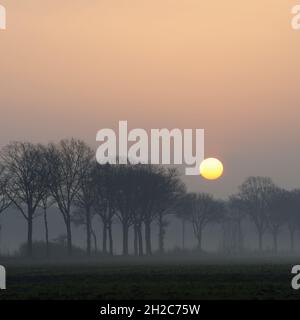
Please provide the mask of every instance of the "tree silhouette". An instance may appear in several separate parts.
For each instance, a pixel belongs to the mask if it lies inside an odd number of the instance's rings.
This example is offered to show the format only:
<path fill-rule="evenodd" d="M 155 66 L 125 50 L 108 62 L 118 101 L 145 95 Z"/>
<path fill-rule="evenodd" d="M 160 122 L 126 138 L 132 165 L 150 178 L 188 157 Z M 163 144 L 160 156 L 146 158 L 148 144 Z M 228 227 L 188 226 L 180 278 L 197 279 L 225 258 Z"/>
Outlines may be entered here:
<path fill-rule="evenodd" d="M 181 221 L 181 246 L 184 251 L 185 248 L 185 242 L 186 224 L 191 221 L 191 213 L 190 198 L 190 194 L 184 194 L 178 201 L 176 208 L 176 214 L 177 218 Z"/>
<path fill-rule="evenodd" d="M 6 186 L 8 182 L 8 178 L 6 174 L 5 176 L 5 171 L 3 166 L 4 165 L 0 164 L 0 214 L 4 211 L 11 205 L 11 201 L 8 196 L 6 190 Z"/>
<path fill-rule="evenodd" d="M 145 165 L 140 165 L 135 167 L 134 175 L 131 180 L 135 186 L 135 191 L 133 191 L 136 196 L 133 198 L 131 215 L 134 226 L 135 251 L 137 251 L 137 244 L 139 247 L 140 255 L 143 249 L 142 244 L 141 228 L 143 222 L 145 229 L 145 247 L 147 256 L 152 254 L 151 224 L 156 220 L 158 222 L 159 230 L 159 251 L 164 252 L 164 240 L 167 223 L 164 219 L 164 215 L 174 212 L 177 202 L 178 197 L 184 192 L 184 188 L 178 177 L 177 171 L 173 169 L 168 170 L 161 166 Z"/>
<path fill-rule="evenodd" d="M 86 229 L 86 237 L 87 255 L 90 256 L 91 254 L 91 248 L 92 226 L 93 206 L 95 202 L 96 195 L 95 194 L 96 192 L 94 175 L 96 166 L 96 164 L 92 162 L 93 153 L 92 150 L 86 149 L 86 153 L 84 161 L 85 161 L 80 167 L 79 188 L 78 192 L 75 197 L 74 205 L 79 208 L 83 214 L 84 222 Z"/>
<path fill-rule="evenodd" d="M 242 200 L 236 196 L 230 196 L 226 204 L 226 209 L 224 213 L 223 226 L 224 237 L 223 242 L 223 248 L 227 250 L 240 253 L 243 251 L 244 239 L 242 227 L 242 222 L 245 216 Z"/>
<path fill-rule="evenodd" d="M 49 187 L 52 195 L 55 200 L 62 215 L 66 227 L 67 237 L 67 242 L 68 254 L 72 255 L 72 237 L 71 220 L 72 207 L 80 189 L 82 173 L 88 170 L 89 162 L 91 155 L 91 149 L 83 141 L 72 139 L 70 140 L 63 140 L 57 145 L 51 143 L 48 147 L 47 158 L 50 170 L 50 174 Z"/>
<path fill-rule="evenodd" d="M 268 222 L 268 226 L 272 235 L 273 239 L 273 244 L 274 252 L 277 253 L 278 249 L 278 236 L 283 226 L 287 221 L 288 217 L 286 213 L 290 201 L 288 192 L 282 189 L 278 188 L 274 188 L 270 193 L 268 199 L 268 208 L 267 212 Z"/>
<path fill-rule="evenodd" d="M 223 212 L 223 206 L 221 202 L 214 199 L 211 195 L 203 193 L 195 194 L 197 193 L 190 193 L 188 196 L 189 205 L 189 209 L 191 213 L 191 219 L 195 236 L 196 236 L 198 243 L 198 249 L 202 251 L 202 238 L 204 229 L 209 223 L 213 222 L 217 222 L 221 219 Z"/>
<path fill-rule="evenodd" d="M 296 189 L 291 191 L 288 193 L 288 198 L 286 210 L 287 218 L 287 225 L 290 235 L 290 248 L 292 252 L 294 251 L 295 243 L 295 234 L 298 229 L 299 231 L 300 225 L 300 189 Z"/>
<path fill-rule="evenodd" d="M 115 215 L 116 211 L 116 206 L 117 184 L 117 167 L 109 164 L 102 165 L 98 164 L 95 167 L 94 177 L 95 183 L 95 200 L 93 205 L 95 213 L 100 217 L 103 226 L 102 235 L 102 250 L 104 254 L 110 253 L 110 255 L 113 255 L 113 242 L 112 227 L 113 219 Z"/>
<path fill-rule="evenodd" d="M 4 168 L 4 175 L 7 182 L 5 186 L 5 191 L 7 196 L 14 205 L 21 213 L 26 220 L 27 224 L 27 252 L 30 258 L 32 255 L 33 220 L 36 215 L 36 210 L 45 193 L 48 174 L 45 164 L 44 149 L 42 146 L 29 143 L 14 142 L 8 145 L 2 150 L 1 154 L 2 164 Z"/>
<path fill-rule="evenodd" d="M 116 183 L 117 188 L 116 193 L 116 214 L 120 221 L 122 226 L 123 244 L 123 255 L 128 255 L 128 245 L 129 229 L 133 222 L 133 216 L 134 206 L 136 203 L 137 192 L 138 186 L 136 182 L 137 172 L 137 167 L 130 165 L 118 165 L 116 168 L 117 172 L 116 177 L 117 178 Z"/>
<path fill-rule="evenodd" d="M 177 171 L 174 168 L 169 170 L 165 170 L 160 173 L 160 181 L 157 185 L 156 190 L 155 209 L 154 209 L 157 213 L 157 218 L 159 230 L 159 236 L 158 240 L 159 246 L 159 252 L 162 253 L 164 252 L 164 240 L 166 232 L 166 228 L 168 224 L 164 217 L 169 214 L 176 213 L 179 201 L 182 197 L 185 192 L 185 187 L 179 179 Z"/>
<path fill-rule="evenodd" d="M 251 219 L 255 225 L 258 236 L 259 250 L 262 251 L 263 245 L 263 237 L 268 227 L 268 200 L 270 195 L 276 187 L 272 181 L 269 177 L 248 177 L 245 181 L 239 188 L 239 194 L 238 196 L 242 202 L 243 207 L 245 211 Z"/>
<path fill-rule="evenodd" d="M 46 256 L 49 257 L 50 253 L 49 231 L 48 218 L 48 210 L 55 202 L 53 198 L 51 196 L 48 188 L 46 187 L 45 193 L 43 195 L 41 199 L 41 201 L 39 205 L 43 212 L 43 216 L 45 231 L 46 252 Z"/>
<path fill-rule="evenodd" d="M 11 205 L 11 201 L 7 195 L 7 193 L 5 192 L 7 181 L 7 179 L 4 174 L 4 168 L 1 163 L 0 166 L 0 214 L 4 211 Z M 1 244 L 1 238 L 2 226 L 0 223 L 0 246 Z"/>

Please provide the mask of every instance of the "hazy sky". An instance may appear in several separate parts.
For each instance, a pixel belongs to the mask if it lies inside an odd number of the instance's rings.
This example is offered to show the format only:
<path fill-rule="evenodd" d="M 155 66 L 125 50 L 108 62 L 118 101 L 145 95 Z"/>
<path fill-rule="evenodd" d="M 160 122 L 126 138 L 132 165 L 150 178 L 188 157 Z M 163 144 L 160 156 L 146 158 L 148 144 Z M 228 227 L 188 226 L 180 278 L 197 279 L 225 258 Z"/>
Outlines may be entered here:
<path fill-rule="evenodd" d="M 253 0 L 249 2 L 234 0 L 203 1 L 193 0 L 0 0 L 0 4 L 6 5 L 8 23 L 7 30 L 0 33 L 0 146 L 12 140 L 25 140 L 45 142 L 71 136 L 79 137 L 94 145 L 97 130 L 106 127 L 116 127 L 119 120 L 129 120 L 129 128 L 204 128 L 206 132 L 205 148 L 207 156 L 216 156 L 224 162 L 226 175 L 218 182 L 207 182 L 198 177 L 188 178 L 188 185 L 195 190 L 213 192 L 220 197 L 235 192 L 237 186 L 249 175 L 269 175 L 279 184 L 291 188 L 300 186 L 300 122 L 300 32 L 290 29 L 291 7 L 298 1 L 276 0 Z"/>

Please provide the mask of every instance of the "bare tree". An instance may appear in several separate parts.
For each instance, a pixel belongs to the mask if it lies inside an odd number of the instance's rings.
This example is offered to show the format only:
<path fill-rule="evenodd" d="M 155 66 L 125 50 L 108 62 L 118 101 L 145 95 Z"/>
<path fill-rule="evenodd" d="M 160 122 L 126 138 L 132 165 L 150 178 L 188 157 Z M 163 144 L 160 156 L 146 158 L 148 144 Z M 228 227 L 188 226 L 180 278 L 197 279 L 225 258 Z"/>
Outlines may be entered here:
<path fill-rule="evenodd" d="M 222 243 L 225 250 L 236 253 L 242 253 L 244 244 L 244 239 L 242 227 L 242 222 L 245 217 L 242 200 L 236 196 L 231 196 L 226 204 L 226 208 L 223 221 L 223 239 Z"/>
<path fill-rule="evenodd" d="M 95 201 L 95 197 L 96 189 L 94 176 L 96 163 L 92 163 L 93 152 L 86 150 L 86 157 L 85 162 L 80 168 L 81 171 L 80 176 L 80 185 L 78 193 L 76 195 L 74 205 L 81 209 L 83 214 L 84 222 L 86 229 L 87 256 L 91 256 L 91 248 L 92 226 L 93 206 Z"/>
<path fill-rule="evenodd" d="M 288 192 L 288 201 L 286 209 L 287 219 L 287 225 L 290 235 L 290 248 L 293 253 L 295 246 L 295 235 L 296 231 L 300 228 L 300 190 L 296 189 Z"/>
<path fill-rule="evenodd" d="M 130 178 L 124 183 L 124 186 L 126 191 L 122 193 L 125 197 L 129 207 L 129 221 L 134 227 L 134 241 L 135 255 L 138 251 L 140 256 L 143 254 L 142 224 L 144 224 L 145 235 L 144 233 L 146 255 L 152 255 L 151 227 L 152 223 L 158 218 L 160 213 L 160 231 L 159 235 L 162 241 L 163 240 L 165 223 L 163 220 L 163 216 L 164 212 L 167 208 L 166 204 L 166 200 L 169 195 L 164 188 L 166 180 L 165 171 L 162 167 L 149 165 L 140 164 L 132 167 L 128 173 L 130 174 Z"/>
<path fill-rule="evenodd" d="M 50 253 L 49 231 L 48 218 L 48 209 L 53 205 L 55 201 L 54 200 L 51 196 L 47 187 L 46 188 L 45 192 L 43 195 L 41 200 L 40 205 L 39 205 L 43 212 L 43 218 L 45 230 L 45 234 L 46 250 L 46 256 L 49 257 Z"/>
<path fill-rule="evenodd" d="M 191 221 L 191 214 L 190 199 L 190 195 L 186 195 L 185 193 L 178 201 L 178 203 L 176 209 L 176 216 L 181 222 L 181 246 L 184 251 L 185 248 L 185 244 L 186 228 L 186 224 Z"/>
<path fill-rule="evenodd" d="M 93 228 L 93 225 L 91 225 L 91 234 L 93 239 L 94 247 L 94 251 L 96 255 L 98 253 L 98 249 L 97 238 L 96 234 Z"/>
<path fill-rule="evenodd" d="M 120 221 L 122 226 L 123 242 L 123 255 L 128 255 L 129 251 L 128 242 L 129 233 L 129 229 L 133 222 L 133 213 L 135 200 L 137 195 L 136 192 L 137 188 L 136 179 L 136 167 L 131 165 L 118 165 L 117 170 L 117 179 L 116 204 L 116 214 Z"/>
<path fill-rule="evenodd" d="M 79 207 L 72 212 L 72 221 L 73 223 L 76 227 L 83 226 L 85 230 L 86 234 L 86 238 L 87 244 L 86 249 L 87 247 L 87 255 L 91 257 L 92 249 L 92 243 L 93 241 L 94 248 L 94 252 L 97 253 L 98 249 L 97 242 L 97 238 L 95 233 L 93 229 L 93 220 L 94 216 L 95 216 L 93 211 L 90 212 L 90 216 L 88 215 L 86 210 Z M 90 221 L 87 220 L 90 219 Z"/>
<path fill-rule="evenodd" d="M 11 201 L 7 195 L 8 194 L 4 191 L 6 190 L 7 179 L 5 176 L 4 172 L 4 168 L 1 163 L 0 166 L 0 214 L 4 211 L 11 205 Z M 0 223 L 0 246 L 1 244 L 1 238 L 2 226 Z"/>
<path fill-rule="evenodd" d="M 194 233 L 198 241 L 198 249 L 202 251 L 202 238 L 204 229 L 209 223 L 213 222 L 217 222 L 221 219 L 223 212 L 223 204 L 219 201 L 215 200 L 211 195 L 203 193 L 196 194 L 192 193 L 187 196 L 189 200 L 189 209 L 191 213 L 191 217 Z"/>
<path fill-rule="evenodd" d="M 145 249 L 146 255 L 152 255 L 152 238 L 151 229 L 153 221 L 157 219 L 159 224 L 159 245 L 162 250 L 163 245 L 164 229 L 166 225 L 163 216 L 168 208 L 170 208 L 170 204 L 168 200 L 171 196 L 171 190 L 169 194 L 166 188 L 167 174 L 163 167 L 147 165 L 142 165 L 139 173 L 138 180 L 140 186 L 138 192 L 137 204 L 141 219 L 144 225 L 145 235 L 144 234 L 145 242 Z M 139 224 L 137 229 L 140 234 L 141 232 L 141 224 Z"/>
<path fill-rule="evenodd" d="M 0 166 L 0 214 L 4 211 L 11 205 L 11 201 L 8 196 L 6 192 L 6 186 L 8 182 L 8 178 L 5 174 L 5 172 L 4 168 L 1 163 Z"/>
<path fill-rule="evenodd" d="M 288 208 L 290 199 L 289 198 L 289 193 L 285 190 L 279 188 L 275 188 L 269 195 L 268 200 L 268 208 L 267 212 L 268 222 L 268 226 L 273 238 L 273 244 L 274 252 L 277 253 L 278 249 L 278 236 L 282 228 L 287 221 L 288 217 L 286 213 Z"/>
<path fill-rule="evenodd" d="M 166 232 L 166 228 L 168 225 L 168 221 L 164 219 L 166 215 L 174 213 L 175 215 L 177 208 L 179 199 L 182 197 L 185 192 L 185 188 L 181 181 L 180 181 L 178 177 L 178 173 L 174 168 L 169 170 L 163 170 L 160 174 L 160 178 L 157 184 L 155 195 L 156 193 L 154 209 L 157 213 L 157 218 L 159 230 L 159 235 L 158 239 L 159 247 L 159 252 L 162 253 L 164 252 L 164 241 Z"/>
<path fill-rule="evenodd" d="M 239 188 L 239 194 L 238 196 L 242 202 L 244 209 L 245 213 L 250 217 L 254 224 L 256 228 L 258 235 L 259 250 L 262 251 L 263 245 L 263 237 L 268 227 L 268 199 L 270 194 L 276 187 L 272 181 L 269 177 L 248 177 L 245 181 Z"/>
<path fill-rule="evenodd" d="M 150 165 L 139 165 L 136 170 L 135 175 L 134 181 L 136 188 L 134 192 L 136 195 L 131 211 L 132 215 L 134 230 L 134 248 L 135 254 L 140 256 L 144 255 L 144 248 L 147 255 L 152 254 L 151 237 L 151 224 L 155 217 L 154 212 L 154 204 L 153 200 L 157 191 L 155 188 L 155 183 L 156 177 L 155 168 Z M 142 232 L 143 223 L 145 232 L 143 237 L 143 230 Z M 143 245 L 145 240 L 145 246 Z"/>
<path fill-rule="evenodd" d="M 36 215 L 36 210 L 45 192 L 48 173 L 45 165 L 44 150 L 42 146 L 29 143 L 16 142 L 8 145 L 2 150 L 1 155 L 2 163 L 4 167 L 4 175 L 7 182 L 5 186 L 5 192 L 10 200 L 21 213 L 26 220 L 28 229 L 27 232 L 27 250 L 28 256 L 32 257 L 33 218 L 34 219 Z"/>
<path fill-rule="evenodd" d="M 72 139 L 70 140 L 62 140 L 58 145 L 50 144 L 48 147 L 47 157 L 50 169 L 50 178 L 49 185 L 51 193 L 56 202 L 61 213 L 66 227 L 67 237 L 67 242 L 68 254 L 72 255 L 72 237 L 71 220 L 72 207 L 80 189 L 82 173 L 87 169 L 85 165 L 89 164 L 90 152 L 90 148 L 83 141 Z"/>
<path fill-rule="evenodd" d="M 117 177 L 116 179 L 117 167 L 109 164 L 101 165 L 97 164 L 95 168 L 94 176 L 95 184 L 95 200 L 93 205 L 95 213 L 100 217 L 103 226 L 102 235 L 102 249 L 103 253 L 113 255 L 113 240 L 112 229 L 113 219 L 115 215 L 116 209 Z"/>

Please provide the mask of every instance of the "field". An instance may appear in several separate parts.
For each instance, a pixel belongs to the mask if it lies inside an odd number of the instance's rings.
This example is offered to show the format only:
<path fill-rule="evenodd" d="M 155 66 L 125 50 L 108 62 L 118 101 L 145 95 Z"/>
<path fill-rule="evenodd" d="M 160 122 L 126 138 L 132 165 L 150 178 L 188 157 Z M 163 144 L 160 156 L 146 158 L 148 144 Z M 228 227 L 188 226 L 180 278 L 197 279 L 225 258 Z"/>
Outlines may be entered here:
<path fill-rule="evenodd" d="M 161 263 L 145 261 L 138 262 L 134 261 L 97 263 L 98 262 L 82 263 L 36 264 L 32 265 L 28 263 L 17 265 L 12 264 L 7 266 L 7 291 L 0 291 L 0 299 L 126 299 L 300 299 L 300 291 L 296 291 L 291 288 L 291 263 L 264 263 L 260 264 L 246 263 L 201 263 L 196 261 L 180 263 L 171 259 Z"/>

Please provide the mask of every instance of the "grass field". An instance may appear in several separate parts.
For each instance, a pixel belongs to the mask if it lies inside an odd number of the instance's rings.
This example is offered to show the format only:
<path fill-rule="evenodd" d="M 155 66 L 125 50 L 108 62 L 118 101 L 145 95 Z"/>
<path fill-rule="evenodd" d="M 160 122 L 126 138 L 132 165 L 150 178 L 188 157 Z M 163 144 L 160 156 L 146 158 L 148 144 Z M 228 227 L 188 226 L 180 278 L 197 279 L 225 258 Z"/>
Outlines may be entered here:
<path fill-rule="evenodd" d="M 291 288 L 291 264 L 286 263 L 282 264 L 240 264 L 200 263 L 196 262 L 190 263 L 176 263 L 166 261 L 162 264 L 145 262 L 135 263 L 125 263 L 118 264 L 106 263 L 76 264 L 66 263 L 58 265 L 12 265 L 7 267 L 7 291 L 0 291 L 0 299 L 143 299 L 300 299 L 300 291 L 296 291 Z"/>

